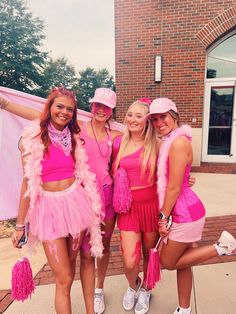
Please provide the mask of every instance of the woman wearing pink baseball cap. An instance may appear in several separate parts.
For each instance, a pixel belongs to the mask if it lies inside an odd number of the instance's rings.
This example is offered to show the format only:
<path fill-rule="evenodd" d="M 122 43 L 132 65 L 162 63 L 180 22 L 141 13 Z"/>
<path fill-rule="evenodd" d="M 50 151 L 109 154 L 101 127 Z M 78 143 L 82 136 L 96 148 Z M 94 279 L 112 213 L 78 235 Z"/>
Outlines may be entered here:
<path fill-rule="evenodd" d="M 188 186 L 188 177 L 190 172 L 193 156 L 191 142 L 192 136 L 190 127 L 186 125 L 180 127 L 178 110 L 174 102 L 167 98 L 159 98 L 154 100 L 150 106 L 150 111 L 147 117 L 151 120 L 154 127 L 163 141 L 160 147 L 157 166 L 158 170 L 158 179 L 157 183 L 158 191 L 160 213 L 159 220 L 159 233 L 163 240 L 164 244 L 161 251 L 161 263 L 164 268 L 171 270 L 177 269 L 177 278 L 179 305 L 173 314 L 191 314 L 190 300 L 192 285 L 192 275 L 191 266 L 202 262 L 210 258 L 220 255 L 230 255 L 236 252 L 236 240 L 232 235 L 225 231 L 221 235 L 217 244 L 199 247 L 193 247 L 193 243 L 201 239 L 205 218 L 205 210 L 203 205 L 199 198 Z M 173 223 L 170 229 L 167 228 L 171 216 Z"/>

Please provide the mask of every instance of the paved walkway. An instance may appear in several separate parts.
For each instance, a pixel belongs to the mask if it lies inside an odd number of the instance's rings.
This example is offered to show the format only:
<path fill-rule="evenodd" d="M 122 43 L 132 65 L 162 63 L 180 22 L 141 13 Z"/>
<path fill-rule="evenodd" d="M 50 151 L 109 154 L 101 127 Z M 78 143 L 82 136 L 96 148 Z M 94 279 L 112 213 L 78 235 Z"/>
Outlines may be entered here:
<path fill-rule="evenodd" d="M 236 290 L 236 256 L 225 256 L 215 258 L 210 260 L 202 266 L 198 267 L 194 267 L 194 278 L 198 278 L 196 285 L 194 285 L 195 298 L 193 297 L 192 306 L 197 307 L 195 300 L 196 296 L 200 299 L 205 290 L 210 296 L 215 299 L 217 294 L 219 294 L 225 281 L 227 285 L 233 281 L 233 287 L 227 286 L 227 290 L 229 290 L 232 300 L 227 295 L 227 299 L 233 301 Z M 54 289 L 52 285 L 45 286 L 45 284 L 52 284 L 54 281 L 50 267 L 46 264 L 35 277 L 35 281 L 38 286 L 34 297 L 33 297 L 29 308 L 29 301 L 22 304 L 17 302 L 11 306 L 12 300 L 10 294 L 10 290 L 6 290 L 0 291 L 0 313 L 2 313 L 9 307 L 9 309 L 4 313 L 9 314 L 37 314 L 46 314 L 53 313 L 53 304 L 52 304 Z M 114 309 L 112 300 L 114 299 L 113 290 L 119 292 L 117 296 L 120 301 L 123 292 L 126 288 L 126 281 L 123 275 L 122 258 L 119 245 L 119 233 L 116 229 L 112 239 L 111 252 L 112 250 L 108 271 L 108 276 L 106 286 L 111 286 L 111 290 L 107 290 L 107 299 L 109 302 L 109 308 L 105 313 L 112 314 L 126 313 L 121 309 Z M 224 228 L 236 236 L 236 215 L 228 215 L 226 216 L 206 218 L 207 220 L 203 235 L 203 239 L 198 243 L 201 245 L 212 243 Z M 167 303 L 160 299 L 162 295 L 166 297 L 161 289 L 170 286 L 173 288 L 170 294 L 176 301 L 175 282 L 175 277 L 172 272 L 163 271 L 163 281 L 154 291 L 152 306 L 158 309 L 158 312 L 148 312 L 150 313 L 169 314 L 175 305 L 174 301 L 172 308 L 166 307 Z M 74 285 L 72 297 L 73 301 L 74 313 L 85 313 L 84 307 L 78 308 L 80 302 L 77 300 L 82 300 L 82 296 L 80 282 L 76 281 Z M 210 311 L 204 304 L 198 304 L 198 308 L 194 313 L 203 314 L 236 314 L 236 302 L 231 310 L 223 312 Z M 76 270 L 76 279 L 79 279 L 79 260 L 78 258 Z M 219 285 L 218 279 L 215 286 L 214 279 L 215 276 L 219 278 L 221 287 Z M 37 309 L 41 302 L 44 304 L 44 309 Z M 210 282 L 206 279 L 210 276 Z M 117 304 L 116 299 L 113 304 Z M 216 293 L 215 298 L 214 296 L 216 288 Z M 207 291 L 211 288 L 211 292 Z M 40 298 L 36 296 L 40 294 Z M 225 295 L 225 290 L 222 294 Z M 230 303 L 231 307 L 234 304 Z M 31 312 L 33 307 L 34 312 Z"/>
<path fill-rule="evenodd" d="M 193 314 L 236 314 L 236 256 L 225 256 L 215 258 L 210 260 L 206 263 L 193 267 L 194 280 L 193 287 L 192 300 Z M 203 234 L 203 239 L 197 245 L 210 244 L 217 239 L 222 230 L 227 230 L 236 236 L 236 192 L 232 193 L 236 185 L 236 175 L 218 175 L 196 174 L 197 178 L 197 183 L 195 189 L 210 210 L 206 222 Z M 27 301 L 23 303 L 17 302 L 12 303 L 9 289 L 0 290 L 0 313 L 11 314 L 49 314 L 54 313 L 53 306 L 54 282 L 51 270 L 46 263 L 34 278 L 37 285 L 36 291 L 31 300 Z M 116 229 L 112 237 L 111 252 L 111 257 L 108 270 L 105 289 L 107 304 L 106 314 L 116 314 L 125 313 L 121 306 L 121 301 L 122 295 L 128 285 L 123 275 L 123 271 L 122 260 L 119 243 L 119 233 Z M 166 314 L 171 314 L 177 303 L 175 277 L 174 272 L 170 272 L 163 270 L 163 279 L 153 291 L 153 296 L 149 313 Z M 85 314 L 80 281 L 76 280 L 73 286 L 72 295 L 73 313 L 78 313 Z M 79 260 L 78 258 L 76 269 L 76 279 L 79 279 Z M 219 215 L 214 215 L 216 210 Z"/>

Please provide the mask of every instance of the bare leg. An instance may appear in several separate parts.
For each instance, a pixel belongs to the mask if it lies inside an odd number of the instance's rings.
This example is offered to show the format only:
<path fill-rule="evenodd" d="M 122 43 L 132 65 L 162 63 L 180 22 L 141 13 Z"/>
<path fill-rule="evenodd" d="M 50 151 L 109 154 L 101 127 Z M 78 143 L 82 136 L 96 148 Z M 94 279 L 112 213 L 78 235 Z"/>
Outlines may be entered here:
<path fill-rule="evenodd" d="M 71 307 L 71 302 L 70 295 L 71 287 L 73 280 L 72 270 L 68 253 L 67 241 L 66 238 L 61 238 L 56 240 L 43 242 L 44 250 L 50 266 L 55 276 L 56 285 L 55 300 L 55 309 L 57 314 L 72 314 Z"/>
<path fill-rule="evenodd" d="M 190 302 L 192 286 L 192 272 L 191 268 L 184 268 L 186 269 L 181 269 L 177 270 L 177 285 L 178 291 L 179 305 L 184 308 L 188 308 L 190 306 Z"/>
<path fill-rule="evenodd" d="M 187 268 L 207 260 L 218 255 L 217 251 L 213 245 L 209 245 L 200 247 L 190 247 L 192 244 L 176 242 L 168 239 L 168 244 L 163 246 L 161 253 L 161 261 L 163 266 L 168 269 L 178 269 Z"/>
<path fill-rule="evenodd" d="M 136 282 L 139 272 L 139 266 L 141 255 L 141 233 L 137 233 L 132 231 L 121 231 L 121 245 L 123 253 L 124 263 L 124 269 L 125 275 L 129 283 L 129 285 L 132 289 L 136 289 L 137 282 Z"/>
<path fill-rule="evenodd" d="M 198 263 L 206 260 L 212 257 L 218 256 L 217 252 L 213 245 L 206 246 L 202 247 L 192 247 L 192 243 L 182 243 L 170 240 L 168 240 L 168 243 L 163 245 L 161 252 L 161 264 L 166 268 L 170 270 L 178 269 L 177 278 L 179 300 L 180 306 L 185 308 L 189 307 L 191 294 L 192 284 L 192 275 L 190 267 Z"/>
<path fill-rule="evenodd" d="M 86 310 L 86 314 L 94 314 L 94 299 L 95 279 L 95 266 L 94 259 L 91 255 L 90 251 L 85 251 L 81 250 L 80 253 L 80 273 L 81 281 L 83 292 Z"/>
<path fill-rule="evenodd" d="M 105 225 L 102 225 L 102 231 L 104 232 L 103 237 L 103 243 L 104 247 L 103 256 L 101 259 L 97 259 L 97 283 L 96 287 L 99 288 L 103 288 L 104 284 L 104 282 L 108 266 L 110 254 L 110 243 L 115 224 L 116 218 L 113 219 L 105 220 Z"/>
<path fill-rule="evenodd" d="M 72 238 L 70 235 L 67 239 L 68 255 L 69 255 L 71 267 L 73 279 L 74 281 L 75 271 L 76 261 L 81 244 L 82 241 L 84 236 L 84 232 L 82 232 L 80 236 L 81 237 L 76 238 Z"/>

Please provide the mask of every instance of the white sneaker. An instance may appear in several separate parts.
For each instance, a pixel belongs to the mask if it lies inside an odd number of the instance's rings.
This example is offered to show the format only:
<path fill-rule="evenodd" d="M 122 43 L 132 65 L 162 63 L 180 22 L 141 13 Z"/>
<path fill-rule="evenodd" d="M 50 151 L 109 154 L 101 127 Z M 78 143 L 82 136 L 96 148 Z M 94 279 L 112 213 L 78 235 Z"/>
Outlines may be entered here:
<path fill-rule="evenodd" d="M 150 291 L 146 291 L 145 289 L 141 288 L 139 292 L 139 293 L 136 305 L 135 306 L 135 314 L 144 314 L 148 312 L 149 308 L 151 293 Z"/>
<path fill-rule="evenodd" d="M 140 277 L 138 277 L 137 281 L 137 286 L 136 290 L 135 290 L 130 287 L 129 286 L 125 293 L 123 297 L 123 308 L 127 311 L 132 310 L 134 307 L 136 300 L 138 296 L 140 287 L 141 287 L 142 281 Z"/>
<path fill-rule="evenodd" d="M 218 241 L 218 245 L 221 247 L 227 248 L 226 249 L 226 255 L 230 255 L 236 253 L 236 240 L 229 232 L 225 231 L 223 231 Z"/>
<path fill-rule="evenodd" d="M 191 307 L 187 308 L 189 309 L 183 310 L 182 308 L 178 307 L 179 308 L 176 308 L 175 312 L 172 314 L 191 314 L 192 310 L 191 312 Z"/>
<path fill-rule="evenodd" d="M 103 289 L 99 289 L 97 288 L 95 289 L 94 298 L 94 308 L 95 314 L 102 314 L 105 310 L 105 306 L 104 293 Z"/>

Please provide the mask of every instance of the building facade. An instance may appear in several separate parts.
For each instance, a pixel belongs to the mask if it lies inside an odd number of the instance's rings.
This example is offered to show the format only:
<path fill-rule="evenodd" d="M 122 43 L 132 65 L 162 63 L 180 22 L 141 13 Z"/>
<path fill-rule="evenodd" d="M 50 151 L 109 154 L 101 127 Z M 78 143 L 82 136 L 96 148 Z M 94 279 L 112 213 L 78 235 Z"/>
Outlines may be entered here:
<path fill-rule="evenodd" d="M 181 122 L 190 124 L 193 128 L 194 164 L 201 171 L 211 171 L 236 173 L 236 33 L 236 7 L 235 0 L 229 0 L 223 1 L 213 0 L 115 0 L 115 33 L 116 55 L 116 87 L 118 103 L 117 118 L 122 121 L 128 106 L 137 98 L 146 96 L 151 98 L 168 97 L 176 103 L 180 112 Z"/>

